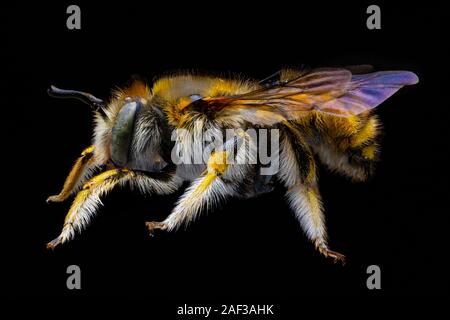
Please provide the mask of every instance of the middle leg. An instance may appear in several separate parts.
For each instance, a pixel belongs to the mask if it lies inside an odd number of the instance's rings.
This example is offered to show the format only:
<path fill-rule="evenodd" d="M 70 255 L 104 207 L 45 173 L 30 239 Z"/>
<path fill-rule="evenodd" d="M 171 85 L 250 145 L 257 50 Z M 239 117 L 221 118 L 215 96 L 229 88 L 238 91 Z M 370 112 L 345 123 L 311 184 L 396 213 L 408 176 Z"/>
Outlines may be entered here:
<path fill-rule="evenodd" d="M 229 170 L 229 166 L 227 162 L 228 153 L 225 151 L 221 151 L 212 154 L 208 162 L 207 171 L 205 175 L 195 180 L 180 199 L 171 214 L 162 222 L 151 221 L 146 223 L 148 229 L 151 236 L 153 235 L 155 229 L 171 231 L 179 228 L 184 223 L 188 223 L 194 220 L 203 209 L 210 209 L 221 201 L 235 193 L 233 186 L 228 180 L 221 179 Z"/>

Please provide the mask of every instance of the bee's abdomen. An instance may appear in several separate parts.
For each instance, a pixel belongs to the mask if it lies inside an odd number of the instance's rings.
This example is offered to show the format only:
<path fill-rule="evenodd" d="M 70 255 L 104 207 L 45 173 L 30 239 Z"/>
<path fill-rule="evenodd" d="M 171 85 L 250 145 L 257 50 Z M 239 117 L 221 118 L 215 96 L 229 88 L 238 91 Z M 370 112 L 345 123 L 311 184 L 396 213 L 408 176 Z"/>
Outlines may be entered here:
<path fill-rule="evenodd" d="M 360 115 L 348 118 L 326 117 L 314 118 L 313 132 L 318 137 L 312 145 L 313 150 L 317 153 L 322 163 L 326 164 L 330 169 L 343 174 L 354 180 L 365 180 L 373 174 L 375 164 L 378 158 L 379 152 L 380 123 L 376 115 L 369 113 L 365 113 Z"/>

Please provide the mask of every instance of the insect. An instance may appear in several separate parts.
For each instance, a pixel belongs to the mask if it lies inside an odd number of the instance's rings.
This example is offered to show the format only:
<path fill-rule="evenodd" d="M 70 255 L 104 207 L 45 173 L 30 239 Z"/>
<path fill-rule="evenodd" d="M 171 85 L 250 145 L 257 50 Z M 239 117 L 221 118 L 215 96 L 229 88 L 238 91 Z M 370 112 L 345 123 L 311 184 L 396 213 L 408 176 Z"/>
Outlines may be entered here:
<path fill-rule="evenodd" d="M 418 78 L 413 72 L 403 71 L 361 72 L 355 68 L 324 68 L 305 70 L 284 69 L 262 82 L 240 77 L 225 78 L 185 73 L 161 77 L 150 88 L 143 81 L 135 80 L 126 88 L 115 90 L 108 103 L 87 93 L 50 87 L 49 94 L 56 97 L 78 99 L 93 107 L 95 126 L 92 146 L 87 147 L 76 161 L 59 194 L 49 197 L 46 202 L 61 202 L 76 193 L 59 236 L 46 245 L 49 249 L 72 239 L 87 226 L 101 203 L 100 198 L 117 186 L 127 185 L 143 193 L 166 195 L 177 190 L 186 182 L 191 183 L 165 221 L 145 223 L 151 235 L 157 230 L 172 231 L 192 221 L 202 212 L 232 197 L 251 197 L 271 191 L 275 186 L 286 189 L 286 198 L 307 237 L 323 256 L 344 262 L 345 256 L 329 248 L 316 170 L 318 162 L 356 181 L 363 181 L 371 175 L 379 153 L 380 122 L 372 110 L 405 85 L 417 84 Z M 277 172 L 267 175 L 261 174 L 261 165 L 247 151 L 259 147 L 246 130 L 251 128 L 278 130 L 279 167 Z M 174 162 L 173 151 L 185 151 L 191 161 L 193 151 L 205 145 L 193 138 L 207 131 L 216 137 L 228 129 L 240 130 L 239 134 L 221 144 L 202 163 Z M 173 142 L 173 131 L 181 129 L 186 133 Z M 244 158 L 250 161 L 232 162 Z"/>

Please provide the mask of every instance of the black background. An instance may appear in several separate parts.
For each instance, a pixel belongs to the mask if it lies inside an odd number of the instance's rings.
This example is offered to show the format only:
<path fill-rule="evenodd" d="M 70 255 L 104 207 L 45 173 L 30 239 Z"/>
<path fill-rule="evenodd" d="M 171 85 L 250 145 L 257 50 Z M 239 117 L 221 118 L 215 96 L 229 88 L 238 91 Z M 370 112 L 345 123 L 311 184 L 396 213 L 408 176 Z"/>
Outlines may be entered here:
<path fill-rule="evenodd" d="M 444 9 L 436 4 L 427 7 L 412 3 L 400 5 L 379 3 L 382 13 L 382 30 L 367 30 L 366 25 L 368 3 L 348 4 L 261 2 L 249 4 L 227 2 L 203 4 L 167 2 L 158 6 L 127 1 L 121 4 L 93 4 L 80 1 L 82 26 L 80 31 L 66 29 L 66 7 L 72 3 L 23 4 L 1 9 L 3 99 L 2 106 L 3 155 L 2 234 L 5 249 L 1 260 L 3 281 L 2 293 L 8 295 L 103 295 L 152 296 L 151 300 L 174 303 L 162 311 L 172 313 L 176 304 L 194 301 L 207 303 L 252 302 L 280 303 L 280 313 L 293 306 L 282 302 L 304 295 L 353 295 L 440 294 L 448 289 L 443 262 L 447 207 L 442 206 L 442 200 L 448 197 L 447 124 L 449 117 L 444 68 L 448 64 L 444 48 Z M 163 72 L 184 69 L 197 69 L 215 72 L 239 72 L 255 78 L 264 78 L 284 66 L 340 66 L 368 63 L 378 70 L 410 69 L 418 74 L 421 83 L 403 89 L 378 108 L 384 127 L 382 158 L 375 177 L 369 182 L 355 184 L 320 168 L 320 188 L 324 200 L 331 248 L 348 255 L 348 263 L 344 268 L 321 257 L 307 240 L 286 204 L 281 190 L 252 200 L 229 202 L 213 212 L 205 214 L 188 229 L 149 239 L 143 221 L 164 219 L 182 192 L 166 197 L 144 197 L 126 190 L 115 190 L 107 197 L 90 227 L 73 241 L 52 252 L 46 251 L 44 244 L 58 235 L 70 203 L 46 205 L 45 198 L 58 192 L 73 162 L 83 148 L 89 145 L 92 134 L 92 116 L 88 107 L 74 101 L 53 100 L 45 94 L 49 84 L 91 92 L 106 99 L 112 88 L 125 84 L 136 73 L 149 81 Z M 80 265 L 82 272 L 82 291 L 69 291 L 66 287 L 66 267 L 72 264 Z M 372 264 L 380 265 L 382 273 L 382 291 L 369 291 L 366 287 L 366 267 Z"/>

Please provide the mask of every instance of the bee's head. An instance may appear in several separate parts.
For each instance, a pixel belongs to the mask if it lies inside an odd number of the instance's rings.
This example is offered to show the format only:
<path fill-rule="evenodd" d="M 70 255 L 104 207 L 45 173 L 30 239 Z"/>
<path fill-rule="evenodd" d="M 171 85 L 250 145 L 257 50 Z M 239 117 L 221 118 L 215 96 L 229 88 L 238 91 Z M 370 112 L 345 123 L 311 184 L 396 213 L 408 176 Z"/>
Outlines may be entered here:
<path fill-rule="evenodd" d="M 135 131 L 137 125 L 136 123 L 145 102 L 136 97 L 127 97 L 120 106 L 117 113 L 110 122 L 111 128 L 111 141 L 110 145 L 111 149 L 111 160 L 115 166 L 125 167 L 129 162 L 130 150 L 132 144 Z"/>
<path fill-rule="evenodd" d="M 88 104 L 93 108 L 95 115 L 94 146 L 94 155 L 98 164 L 112 163 L 114 166 L 153 172 L 161 172 L 170 162 L 170 134 L 164 112 L 152 100 L 150 90 L 141 82 L 135 82 L 126 89 L 115 91 L 112 99 L 107 103 L 87 93 L 70 90 L 63 90 L 52 86 L 49 90 L 50 95 L 59 97 L 76 98 Z"/>

